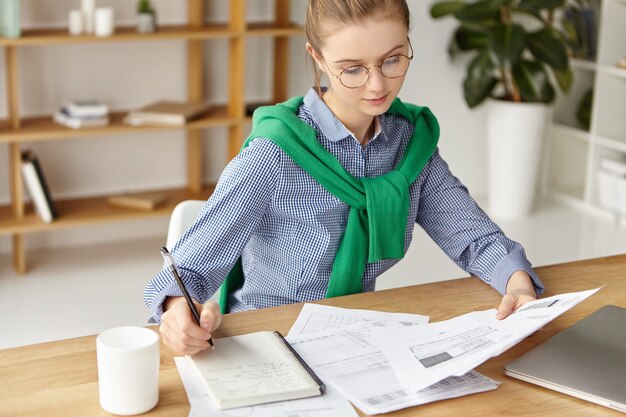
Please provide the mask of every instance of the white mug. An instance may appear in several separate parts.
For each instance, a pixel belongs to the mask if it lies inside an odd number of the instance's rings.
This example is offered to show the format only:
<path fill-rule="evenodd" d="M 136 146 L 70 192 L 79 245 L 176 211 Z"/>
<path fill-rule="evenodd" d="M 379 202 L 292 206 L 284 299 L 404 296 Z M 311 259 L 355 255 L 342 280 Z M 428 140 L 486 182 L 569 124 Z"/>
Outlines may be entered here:
<path fill-rule="evenodd" d="M 99 334 L 96 340 L 100 406 L 107 412 L 118 415 L 132 415 L 144 413 L 155 407 L 158 402 L 159 395 L 158 378 L 160 358 L 159 337 L 157 333 L 149 329 L 142 327 L 125 326 L 110 329 Z"/>
<path fill-rule="evenodd" d="M 94 22 L 94 34 L 100 37 L 104 37 L 112 35 L 114 31 L 114 12 L 113 8 L 109 7 L 100 7 L 95 9 Z"/>

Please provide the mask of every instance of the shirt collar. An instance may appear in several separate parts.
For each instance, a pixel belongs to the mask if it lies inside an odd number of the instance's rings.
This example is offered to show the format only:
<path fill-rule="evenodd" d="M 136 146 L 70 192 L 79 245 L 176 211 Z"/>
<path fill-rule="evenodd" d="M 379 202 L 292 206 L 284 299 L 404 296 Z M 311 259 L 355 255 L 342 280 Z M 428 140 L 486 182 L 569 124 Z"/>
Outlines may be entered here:
<path fill-rule="evenodd" d="M 304 97 L 304 104 L 317 124 L 323 136 L 334 143 L 351 136 L 356 141 L 355 135 L 339 121 L 318 94 L 316 88 L 311 88 Z M 375 117 L 375 132 L 373 137 L 370 142 L 377 138 L 382 132 L 380 117 Z M 327 87 L 321 87 L 322 92 L 326 91 Z"/>

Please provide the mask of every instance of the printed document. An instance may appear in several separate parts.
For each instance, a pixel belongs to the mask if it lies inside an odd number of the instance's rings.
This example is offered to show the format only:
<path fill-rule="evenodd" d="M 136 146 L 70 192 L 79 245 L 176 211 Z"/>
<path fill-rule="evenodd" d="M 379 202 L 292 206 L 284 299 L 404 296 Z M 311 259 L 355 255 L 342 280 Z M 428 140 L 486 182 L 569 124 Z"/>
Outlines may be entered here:
<path fill-rule="evenodd" d="M 372 310 L 352 309 L 342 308 L 309 303 L 305 303 L 296 321 L 292 326 L 287 336 L 294 336 L 332 330 L 370 321 L 389 321 L 406 323 L 423 324 L 427 324 L 430 317 L 416 314 L 398 313 L 383 312 Z"/>
<path fill-rule="evenodd" d="M 373 335 L 371 330 L 374 326 L 382 328 L 399 326 L 418 327 L 424 326 L 406 322 L 402 324 L 391 321 L 366 322 L 345 328 L 324 332 L 286 337 L 292 346 L 327 385 L 335 387 L 356 406 L 367 414 L 378 414 L 439 400 L 495 389 L 499 383 L 475 372 L 459 377 L 449 378 L 442 382 L 420 392 L 411 392 L 404 387 L 396 375 Z"/>
<path fill-rule="evenodd" d="M 371 329 L 403 385 L 412 391 L 419 391 L 448 377 L 465 374 L 490 358 L 498 355 L 516 344 L 549 322 L 599 290 L 598 289 L 558 295 L 529 302 L 503 320 L 496 320 L 496 309 L 473 312 L 449 320 L 422 326 L 404 326 L 398 325 L 376 326 Z"/>
<path fill-rule="evenodd" d="M 223 410 L 216 408 L 210 399 L 208 394 L 198 379 L 194 371 L 187 360 L 183 357 L 175 357 L 175 361 L 191 406 L 189 417 L 218 417 L 239 416 L 262 417 L 358 417 L 357 413 L 347 400 L 343 399 L 333 387 L 327 387 L 327 391 L 323 396 L 252 406 Z"/>

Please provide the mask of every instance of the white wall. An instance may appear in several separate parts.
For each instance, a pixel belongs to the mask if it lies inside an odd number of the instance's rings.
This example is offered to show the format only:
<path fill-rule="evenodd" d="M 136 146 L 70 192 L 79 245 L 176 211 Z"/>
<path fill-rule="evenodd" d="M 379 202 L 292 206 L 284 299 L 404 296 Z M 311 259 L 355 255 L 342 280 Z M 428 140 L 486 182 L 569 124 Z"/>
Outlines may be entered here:
<path fill-rule="evenodd" d="M 113 109 L 130 109 L 161 98 L 185 99 L 185 44 L 180 41 L 152 42 L 87 44 L 20 48 L 20 112 L 27 115 L 51 114 L 63 101 L 74 98 L 97 98 L 109 103 Z M 183 134 L 178 131 L 73 140 L 69 139 L 29 144 L 39 155 L 55 198 L 106 194 L 184 185 L 185 179 Z M 411 38 L 416 56 L 401 95 L 402 100 L 430 107 L 438 117 L 441 125 L 440 149 L 454 171 L 477 196 L 485 193 L 485 150 L 482 110 L 469 111 L 462 98 L 461 84 L 465 67 L 462 61 L 450 63 L 446 50 L 454 21 L 433 21 L 428 14 L 430 1 L 409 0 L 413 20 Z M 149 219 L 130 222 L 27 235 L 28 248 L 67 246 L 164 235 L 167 219 Z M 264 58 L 271 50 L 270 39 L 249 39 L 246 84 L 249 100 L 270 98 L 271 62 Z M 80 5 L 78 0 L 22 0 L 22 27 L 65 26 L 67 11 Z M 206 41 L 206 97 L 213 102 L 225 102 L 227 98 L 227 45 L 225 41 Z M 226 162 L 226 129 L 209 129 L 204 132 L 205 181 L 215 181 Z M 306 64 L 303 37 L 291 38 L 289 95 L 304 94 L 312 81 Z M 183 22 L 186 15 L 186 1 L 154 0 L 162 24 Z M 99 0 L 97 4 L 115 7 L 116 24 L 133 24 L 134 0 Z M 9 195 L 6 145 L 0 145 L 0 204 L 8 204 Z M 255 0 L 248 2 L 249 18 L 271 18 L 273 1 Z M 207 9 L 208 20 L 226 21 L 228 13 L 227 1 L 209 1 Z M 305 0 L 293 0 L 293 20 L 302 23 L 305 7 Z M 0 97 L 5 97 L 6 82 L 3 52 L 0 56 Z M 10 251 L 10 238 L 1 237 L 0 252 Z M 0 98 L 0 118 L 6 118 L 6 102 Z"/>

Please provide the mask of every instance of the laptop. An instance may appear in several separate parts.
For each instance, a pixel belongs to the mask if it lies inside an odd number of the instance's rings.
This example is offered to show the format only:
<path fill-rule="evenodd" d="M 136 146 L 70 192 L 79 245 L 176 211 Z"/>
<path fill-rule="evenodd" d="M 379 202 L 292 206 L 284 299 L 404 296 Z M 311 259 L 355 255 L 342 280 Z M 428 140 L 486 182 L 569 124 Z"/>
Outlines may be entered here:
<path fill-rule="evenodd" d="M 505 366 L 505 374 L 509 376 L 626 413 L 626 308 L 606 305 Z"/>

